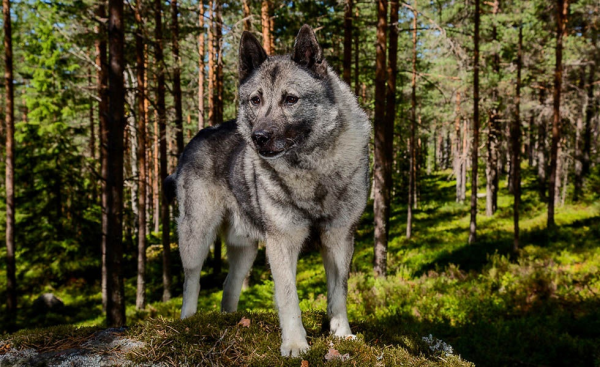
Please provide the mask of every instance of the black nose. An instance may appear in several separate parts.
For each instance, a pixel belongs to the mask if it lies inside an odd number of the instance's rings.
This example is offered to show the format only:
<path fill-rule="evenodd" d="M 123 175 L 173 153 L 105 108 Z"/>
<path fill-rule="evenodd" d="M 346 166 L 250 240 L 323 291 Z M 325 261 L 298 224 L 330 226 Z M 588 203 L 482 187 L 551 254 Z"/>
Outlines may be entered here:
<path fill-rule="evenodd" d="M 262 148 L 263 147 L 270 141 L 273 134 L 272 131 L 264 130 L 260 130 L 253 132 L 252 137 L 252 138 L 255 144 L 258 148 Z"/>

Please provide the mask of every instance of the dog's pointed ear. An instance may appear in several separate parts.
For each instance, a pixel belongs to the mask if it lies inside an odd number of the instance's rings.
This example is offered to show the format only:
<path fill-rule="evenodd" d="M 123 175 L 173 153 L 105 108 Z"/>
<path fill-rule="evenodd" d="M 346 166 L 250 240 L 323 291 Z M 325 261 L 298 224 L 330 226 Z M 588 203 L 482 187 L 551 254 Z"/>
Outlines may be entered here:
<path fill-rule="evenodd" d="M 239 78 L 241 82 L 245 79 L 267 59 L 267 54 L 260 43 L 253 34 L 247 31 L 244 31 L 241 38 L 239 49 Z"/>
<path fill-rule="evenodd" d="M 323 76 L 327 74 L 327 64 L 323 57 L 323 52 L 318 42 L 315 34 L 311 27 L 305 24 L 301 28 L 296 38 L 292 56 L 292 60 L 304 67 L 305 67 L 313 71 L 318 75 Z"/>

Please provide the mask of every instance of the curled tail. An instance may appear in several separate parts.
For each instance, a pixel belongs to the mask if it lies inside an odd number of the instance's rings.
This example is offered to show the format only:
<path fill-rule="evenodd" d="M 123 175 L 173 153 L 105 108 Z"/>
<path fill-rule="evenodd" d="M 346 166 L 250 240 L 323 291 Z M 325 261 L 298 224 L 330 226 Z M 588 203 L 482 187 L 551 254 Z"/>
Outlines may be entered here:
<path fill-rule="evenodd" d="M 164 181 L 163 182 L 163 192 L 169 204 L 171 204 L 175 198 L 177 193 L 176 173 L 175 173 L 166 177 Z"/>

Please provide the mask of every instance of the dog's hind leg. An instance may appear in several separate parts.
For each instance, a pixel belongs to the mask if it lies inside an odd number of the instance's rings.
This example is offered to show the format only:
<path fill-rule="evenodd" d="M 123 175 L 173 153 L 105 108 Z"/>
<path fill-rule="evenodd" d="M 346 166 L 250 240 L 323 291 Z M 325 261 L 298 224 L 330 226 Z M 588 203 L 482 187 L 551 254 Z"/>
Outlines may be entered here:
<path fill-rule="evenodd" d="M 228 238 L 227 249 L 227 256 L 229 264 L 229 271 L 224 284 L 223 296 L 221 306 L 221 310 L 225 312 L 233 312 L 237 311 L 241 290 L 244 280 L 251 268 L 256 257 L 258 246 L 257 242 L 253 241 L 248 241 L 243 245 L 238 243 L 232 244 Z"/>
<path fill-rule="evenodd" d="M 332 228 L 321 232 L 322 250 L 321 250 L 327 277 L 327 291 L 328 315 L 330 319 L 330 330 L 333 335 L 340 337 L 352 336 L 347 316 L 347 309 L 346 305 L 347 295 L 347 284 L 351 263 L 354 248 L 352 231 L 348 228 Z"/>
<path fill-rule="evenodd" d="M 215 240 L 218 228 L 221 224 L 222 218 L 222 206 L 217 203 L 216 196 L 208 195 L 208 191 L 195 189 L 183 190 L 184 185 L 179 185 L 178 190 L 178 196 L 180 208 L 180 215 L 178 223 L 179 239 L 179 248 L 185 276 L 181 315 L 182 319 L 189 317 L 196 313 L 200 288 L 200 274 L 211 245 Z"/>

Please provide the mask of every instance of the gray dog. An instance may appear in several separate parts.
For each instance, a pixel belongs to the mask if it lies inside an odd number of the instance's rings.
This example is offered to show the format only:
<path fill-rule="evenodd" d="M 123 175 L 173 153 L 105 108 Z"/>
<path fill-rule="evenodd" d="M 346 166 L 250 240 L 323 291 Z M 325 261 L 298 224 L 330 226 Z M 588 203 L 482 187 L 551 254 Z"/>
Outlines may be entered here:
<path fill-rule="evenodd" d="M 284 56 L 268 56 L 257 39 L 250 32 L 243 32 L 239 49 L 239 112 L 237 120 L 201 130 L 184 150 L 176 173 L 165 182 L 177 193 L 179 205 L 178 231 L 185 278 L 181 318 L 191 317 L 197 310 L 201 268 L 218 233 L 226 240 L 229 272 L 225 282 L 221 307 L 224 312 L 236 312 L 244 277 L 248 274 L 257 253 L 258 242 L 264 242 L 275 285 L 275 296 L 282 332 L 281 354 L 285 356 L 297 356 L 309 348 L 302 322 L 296 286 L 296 270 L 299 253 L 308 241 L 319 244 L 327 276 L 328 310 L 331 332 L 338 337 L 352 336 L 346 309 L 347 283 L 353 252 L 355 227 L 366 205 L 368 186 L 370 123 L 350 89 L 328 66 L 312 29 L 304 24 L 296 39 L 293 54 Z"/>

